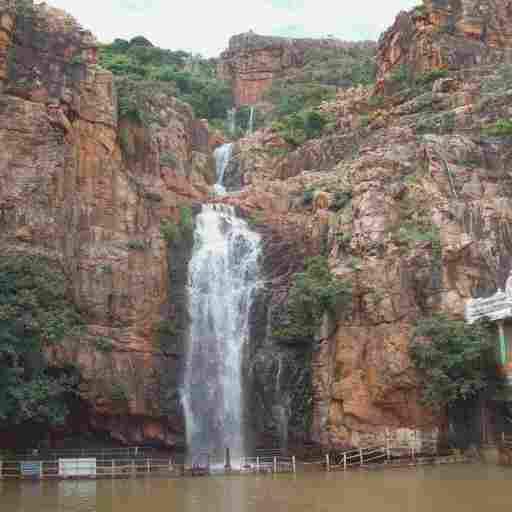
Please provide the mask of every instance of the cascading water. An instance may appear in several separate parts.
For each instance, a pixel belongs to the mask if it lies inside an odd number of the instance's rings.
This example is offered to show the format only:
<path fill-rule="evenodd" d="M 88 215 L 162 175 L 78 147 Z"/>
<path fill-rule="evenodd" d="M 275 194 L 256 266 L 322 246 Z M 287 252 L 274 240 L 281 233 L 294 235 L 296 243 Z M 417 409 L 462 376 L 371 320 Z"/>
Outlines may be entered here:
<path fill-rule="evenodd" d="M 215 150 L 214 155 L 216 162 L 216 183 L 214 187 L 215 193 L 217 195 L 224 195 L 226 191 L 223 185 L 225 172 L 231 158 L 233 146 L 230 142 L 229 144 L 224 144 L 220 146 Z"/>
<path fill-rule="evenodd" d="M 227 111 L 227 127 L 229 135 L 234 136 L 236 131 L 236 116 L 237 110 L 234 108 Z"/>
<path fill-rule="evenodd" d="M 254 130 L 255 116 L 255 108 L 256 107 L 252 106 L 250 108 L 250 114 L 248 124 L 247 134 L 252 134 Z"/>
<path fill-rule="evenodd" d="M 192 257 L 189 266 L 189 312 L 191 320 L 183 393 L 188 449 L 192 458 L 203 452 L 221 454 L 227 446 L 235 458 L 244 454 L 244 437 L 242 415 L 242 364 L 243 348 L 249 337 L 249 315 L 253 299 L 258 286 L 260 246 L 260 236 L 250 230 L 247 223 L 236 216 L 234 206 L 218 205 L 203 205 L 201 213 L 197 216 Z"/>

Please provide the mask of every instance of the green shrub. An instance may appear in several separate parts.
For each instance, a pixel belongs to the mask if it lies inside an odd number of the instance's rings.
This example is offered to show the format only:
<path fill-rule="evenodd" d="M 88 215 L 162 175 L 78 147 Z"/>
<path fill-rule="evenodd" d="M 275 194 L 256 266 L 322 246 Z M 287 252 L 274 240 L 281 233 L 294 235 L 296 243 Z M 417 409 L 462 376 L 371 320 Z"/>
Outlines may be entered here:
<path fill-rule="evenodd" d="M 68 291 L 68 278 L 57 264 L 43 257 L 18 253 L 10 255 L 4 253 L 0 258 L 0 422 L 4 428 L 27 422 L 43 425 L 58 425 L 64 423 L 69 411 L 68 400 L 78 395 L 79 374 L 73 366 L 58 368 L 49 367 L 47 359 L 43 353 L 43 347 L 60 342 L 69 336 L 80 335 L 83 323 Z"/>
<path fill-rule="evenodd" d="M 98 336 L 100 337 L 95 338 L 94 343 L 96 349 L 101 352 L 107 353 L 111 353 L 113 350 L 113 341 L 110 339 L 102 336 Z"/>
<path fill-rule="evenodd" d="M 162 219 L 160 226 L 160 231 L 162 236 L 168 243 L 177 241 L 180 237 L 180 233 L 177 223 L 172 219 Z"/>
<path fill-rule="evenodd" d="M 385 101 L 385 99 L 384 95 L 374 95 L 370 97 L 368 101 L 369 105 L 373 107 L 378 107 L 382 105 Z"/>
<path fill-rule="evenodd" d="M 309 206 L 313 203 L 314 197 L 316 190 L 315 188 L 309 188 L 304 191 L 303 196 L 303 205 L 305 206 Z"/>
<path fill-rule="evenodd" d="M 265 215 L 262 211 L 256 210 L 258 211 L 251 211 L 249 216 L 247 219 L 248 224 L 255 227 L 260 226 L 265 224 Z"/>
<path fill-rule="evenodd" d="M 483 130 L 486 135 L 495 136 L 512 136 L 512 120 L 508 119 L 503 119 L 495 122 L 484 127 Z"/>
<path fill-rule="evenodd" d="M 338 280 L 329 270 L 327 258 L 320 256 L 306 259 L 305 271 L 294 275 L 287 302 L 288 322 L 284 325 L 280 325 L 273 330 L 273 336 L 284 342 L 311 342 L 320 327 L 324 313 L 328 312 L 332 315 L 336 315 L 338 308 L 351 300 L 351 286 L 343 281 Z"/>
<path fill-rule="evenodd" d="M 79 65 L 84 64 L 84 61 L 81 54 L 78 54 L 74 56 L 73 57 L 70 61 L 70 64 L 73 65 Z"/>
<path fill-rule="evenodd" d="M 110 399 L 118 405 L 126 405 L 129 399 L 129 393 L 126 385 L 120 380 L 115 380 L 117 381 L 112 382 L 110 386 Z"/>
<path fill-rule="evenodd" d="M 394 68 L 389 76 L 389 81 L 395 83 L 400 83 L 402 84 L 407 82 L 409 78 L 409 67 L 405 64 L 400 64 Z"/>
<path fill-rule="evenodd" d="M 184 205 L 179 205 L 180 223 L 180 231 L 182 236 L 187 240 L 191 240 L 193 236 L 194 228 L 193 218 L 192 213 L 190 206 Z"/>
<path fill-rule="evenodd" d="M 132 239 L 134 240 L 129 240 L 127 243 L 127 247 L 132 250 L 145 250 L 146 248 L 146 243 L 144 240 L 136 239 Z"/>
<path fill-rule="evenodd" d="M 437 314 L 430 317 L 420 319 L 414 331 L 410 346 L 411 358 L 423 377 L 423 402 L 439 410 L 456 406 L 463 402 L 477 397 L 488 385 L 494 374 L 495 361 L 493 351 L 495 335 L 488 324 L 467 325 L 463 320 L 450 320 L 446 315 Z"/>
<path fill-rule="evenodd" d="M 326 117 L 318 111 L 309 111 L 304 114 L 304 128 L 305 134 L 307 139 L 311 139 L 320 137 L 322 133 L 323 129 L 327 122 Z"/>
<path fill-rule="evenodd" d="M 416 77 L 415 82 L 419 85 L 426 85 L 438 79 L 445 78 L 450 75 L 447 69 L 435 69 L 421 74 Z"/>
<path fill-rule="evenodd" d="M 154 46 L 143 37 L 137 37 L 129 41 L 117 39 L 110 45 L 104 45 L 100 47 L 99 56 L 99 64 L 119 77 L 126 77 L 132 80 L 148 80 L 165 84 L 172 88 L 179 99 L 188 103 L 192 106 L 197 117 L 211 119 L 224 119 L 226 111 L 233 105 L 231 89 L 228 84 L 216 78 L 216 62 L 212 59 L 206 59 L 181 51 L 175 51 L 165 50 Z M 144 122 L 143 116 L 139 115 L 141 109 L 125 103 L 120 106 L 121 117 L 129 117 L 137 121 Z M 140 41 L 146 41 L 143 45 Z"/>
<path fill-rule="evenodd" d="M 164 351 L 169 344 L 169 339 L 173 339 L 178 333 L 177 325 L 175 320 L 159 320 L 153 327 L 153 343 L 156 350 Z"/>
<path fill-rule="evenodd" d="M 101 265 L 98 267 L 98 271 L 103 274 L 112 274 L 113 272 L 113 268 L 111 264 L 103 264 L 105 265 Z"/>
<path fill-rule="evenodd" d="M 160 226 L 160 231 L 163 238 L 169 243 L 179 243 L 184 239 L 189 240 L 193 237 L 194 227 L 192 212 L 191 208 L 186 205 L 179 205 L 179 225 L 172 219 L 162 219 Z"/>
<path fill-rule="evenodd" d="M 361 115 L 359 119 L 360 119 L 360 126 L 363 128 L 369 127 L 370 121 L 369 115 Z"/>
<path fill-rule="evenodd" d="M 175 154 L 170 152 L 165 152 L 160 155 L 160 164 L 164 166 L 173 167 L 171 168 L 176 168 L 178 164 L 178 160 Z"/>
<path fill-rule="evenodd" d="M 338 191 L 334 193 L 334 198 L 329 207 L 330 211 L 338 211 L 342 210 L 349 204 L 352 199 L 352 192 L 348 191 L 342 192 Z"/>
<path fill-rule="evenodd" d="M 272 126 L 273 131 L 278 133 L 287 143 L 295 147 L 302 145 L 307 140 L 320 137 L 324 129 L 330 121 L 330 116 L 321 112 L 312 110 L 306 110 L 291 114 L 273 123 Z"/>

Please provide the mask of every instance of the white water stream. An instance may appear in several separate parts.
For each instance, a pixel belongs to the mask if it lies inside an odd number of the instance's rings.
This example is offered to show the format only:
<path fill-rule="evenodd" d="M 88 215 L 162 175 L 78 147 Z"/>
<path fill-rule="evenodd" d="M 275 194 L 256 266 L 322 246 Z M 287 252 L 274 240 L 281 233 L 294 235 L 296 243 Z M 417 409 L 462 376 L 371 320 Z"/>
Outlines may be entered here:
<path fill-rule="evenodd" d="M 188 291 L 190 326 L 183 395 L 186 423 L 188 451 L 190 455 L 208 452 L 221 455 L 228 446 L 235 457 L 244 453 L 242 378 L 241 372 L 244 346 L 249 337 L 249 315 L 259 278 L 260 236 L 251 230 L 244 220 L 236 216 L 234 207 L 220 204 L 203 205 L 201 213 L 196 217 L 193 252 L 189 267 Z M 219 166 L 228 161 L 232 145 L 226 145 L 217 150 L 217 162 Z M 222 186 L 223 168 L 218 167 L 218 186 Z"/>

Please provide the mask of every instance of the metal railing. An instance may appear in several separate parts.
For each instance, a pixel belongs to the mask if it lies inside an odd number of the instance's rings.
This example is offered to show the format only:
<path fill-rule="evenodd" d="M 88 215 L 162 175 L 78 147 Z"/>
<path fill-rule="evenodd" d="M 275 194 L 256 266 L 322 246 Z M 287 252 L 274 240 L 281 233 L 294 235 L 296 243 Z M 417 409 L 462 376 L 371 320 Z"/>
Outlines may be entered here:
<path fill-rule="evenodd" d="M 179 476 L 183 473 L 182 466 L 175 464 L 174 459 L 147 459 L 141 458 L 129 460 L 125 459 L 90 459 L 65 459 L 32 461 L 6 460 L 0 462 L 0 476 L 6 479 L 13 478 L 17 479 L 88 478 L 103 478 L 149 476 Z"/>

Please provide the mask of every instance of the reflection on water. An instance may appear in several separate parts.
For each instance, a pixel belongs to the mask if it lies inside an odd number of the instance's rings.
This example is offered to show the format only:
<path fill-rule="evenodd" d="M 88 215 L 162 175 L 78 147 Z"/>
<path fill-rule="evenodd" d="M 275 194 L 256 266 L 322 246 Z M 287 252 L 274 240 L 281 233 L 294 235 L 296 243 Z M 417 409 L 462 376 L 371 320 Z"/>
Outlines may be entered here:
<path fill-rule="evenodd" d="M 512 468 L 480 465 L 466 465 L 394 470 L 373 472 L 299 474 L 295 475 L 194 478 L 171 480 L 161 479 L 73 481 L 30 483 L 0 482 L 0 508 L 1 512 L 225 512 L 338 512 L 344 508 L 359 512 L 470 512 L 474 511 L 491 512 L 510 511 L 512 504 L 512 494 L 509 481 L 512 476 Z"/>

